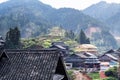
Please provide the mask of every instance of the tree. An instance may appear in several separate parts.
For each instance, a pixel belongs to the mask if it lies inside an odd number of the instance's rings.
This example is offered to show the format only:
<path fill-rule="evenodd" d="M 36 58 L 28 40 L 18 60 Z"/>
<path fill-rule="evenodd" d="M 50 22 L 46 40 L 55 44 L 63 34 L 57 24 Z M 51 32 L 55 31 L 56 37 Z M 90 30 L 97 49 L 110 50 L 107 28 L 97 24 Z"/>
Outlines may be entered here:
<path fill-rule="evenodd" d="M 73 31 L 71 29 L 70 31 L 66 31 L 65 33 L 65 37 L 72 39 L 76 38 L 75 37 L 75 35 Z"/>
<path fill-rule="evenodd" d="M 86 40 L 86 44 L 90 44 L 90 39 L 88 37 Z"/>
<path fill-rule="evenodd" d="M 20 47 L 20 32 L 18 28 L 16 26 L 14 29 L 10 28 L 8 32 L 6 34 L 6 41 L 5 44 L 6 42 L 5 48 L 10 49 L 16 49 Z"/>
<path fill-rule="evenodd" d="M 114 68 L 111 68 L 105 72 L 105 75 L 109 77 L 117 78 L 118 77 L 117 72 L 117 67 L 112 67 Z"/>
<path fill-rule="evenodd" d="M 14 44 L 16 45 L 19 45 L 20 41 L 20 32 L 17 26 L 16 28 L 15 26 L 14 31 L 14 42 L 15 40 Z"/>
<path fill-rule="evenodd" d="M 68 75 L 69 75 L 71 80 L 75 80 L 76 77 L 73 71 L 69 70 L 68 71 Z"/>
<path fill-rule="evenodd" d="M 81 30 L 77 38 L 77 42 L 81 44 L 90 44 L 90 41 L 88 37 L 87 39 L 87 37 L 82 29 Z"/>

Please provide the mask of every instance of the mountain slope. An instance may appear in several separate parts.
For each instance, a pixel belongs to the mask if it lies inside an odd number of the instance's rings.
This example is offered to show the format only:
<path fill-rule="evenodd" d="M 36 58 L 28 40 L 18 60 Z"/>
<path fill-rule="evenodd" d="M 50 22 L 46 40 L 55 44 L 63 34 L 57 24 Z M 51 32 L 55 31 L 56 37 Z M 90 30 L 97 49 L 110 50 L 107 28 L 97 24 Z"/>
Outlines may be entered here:
<path fill-rule="evenodd" d="M 119 12 L 115 14 L 115 15 L 111 17 L 107 20 L 106 21 L 110 26 L 111 33 L 112 31 L 115 36 L 119 36 L 120 34 L 120 30 L 119 32 L 120 28 L 120 9 Z"/>
<path fill-rule="evenodd" d="M 32 36 L 39 35 L 41 33 L 46 31 L 46 28 L 48 28 L 52 25 L 46 20 L 48 19 L 45 19 L 47 15 L 48 10 L 49 12 L 53 10 L 50 6 L 46 5 L 45 5 L 37 0 L 26 0 L 22 1 L 18 0 L 11 0 L 2 4 L 0 4 L 0 26 L 1 24 L 0 28 L 2 28 L 2 31 L 1 32 L 3 33 L 7 31 L 9 29 L 7 28 L 18 26 L 21 30 L 23 34 L 21 35 L 24 37 L 28 37 L 32 35 L 33 33 L 34 35 Z"/>
<path fill-rule="evenodd" d="M 89 7 L 84 10 L 83 9 L 83 13 L 87 14 L 88 15 L 93 17 L 102 21 L 104 21 L 116 14 L 119 10 L 120 8 L 120 4 L 113 3 L 109 4 L 111 3 L 107 3 L 103 1 L 100 2 Z"/>
<path fill-rule="evenodd" d="M 84 30 L 88 28 L 89 27 L 93 26 L 96 27 L 100 27 L 102 30 L 104 26 L 105 27 L 107 28 L 106 25 L 105 25 L 99 21 L 89 16 L 83 14 L 81 11 L 69 8 L 62 8 L 60 9 L 59 9 L 55 11 L 52 13 L 51 14 L 50 19 L 51 23 L 56 24 L 54 25 L 58 25 L 58 24 L 62 26 L 63 26 L 64 29 L 73 30 L 74 30 L 75 32 L 76 28 L 80 30 L 80 29 L 84 29 Z"/>
<path fill-rule="evenodd" d="M 0 4 L 0 34 L 5 34 L 10 27 L 12 27 L 19 26 L 19 27 L 22 32 L 22 37 L 26 37 L 37 36 L 41 34 L 43 34 L 47 32 L 47 30 L 53 26 L 60 26 L 60 24 L 63 28 L 71 30 L 76 30 L 76 29 L 80 30 L 82 27 L 82 29 L 86 29 L 88 27 L 92 26 L 101 27 L 99 28 L 103 29 L 101 28 L 106 26 L 102 24 L 102 23 L 86 15 L 85 15 L 80 11 L 73 9 L 68 8 L 58 9 L 58 10 L 48 5 L 44 4 L 38 0 L 23 0 L 25 1 L 17 0 L 11 0 L 4 3 Z"/>
<path fill-rule="evenodd" d="M 95 18 L 96 19 L 97 19 L 103 22 L 108 25 L 108 26 L 110 30 L 114 36 L 119 36 L 120 34 L 119 29 L 120 31 L 120 26 L 119 28 L 120 22 L 120 14 L 119 16 L 120 12 L 120 4 L 114 3 L 107 3 L 103 1 L 101 2 L 100 2 L 91 6 L 84 10 L 83 9 L 83 13 L 85 13 L 85 14 Z"/>
<path fill-rule="evenodd" d="M 12 28 L 18 26 L 21 31 L 21 36 L 25 38 L 34 37 L 38 36 L 43 34 L 44 35 L 47 33 L 49 33 L 48 30 L 55 26 L 61 26 L 63 29 L 76 31 L 76 33 L 79 33 L 80 29 L 82 29 L 90 32 L 90 36 L 92 39 L 93 33 L 95 36 L 93 41 L 98 41 L 95 43 L 99 43 L 101 40 L 100 46 L 104 44 L 103 42 L 107 43 L 109 41 L 107 40 L 112 40 L 111 43 L 108 44 L 112 46 L 112 43 L 115 43 L 114 37 L 110 37 L 104 40 L 105 37 L 100 37 L 100 39 L 96 38 L 99 36 L 105 35 L 106 36 L 111 36 L 110 34 L 103 33 L 103 30 L 107 31 L 107 33 L 109 33 L 109 28 L 103 23 L 89 16 L 82 13 L 81 11 L 69 8 L 65 8 L 57 9 L 51 7 L 51 6 L 44 4 L 38 0 L 10 0 L 4 3 L 0 4 L 0 35 L 4 35 L 5 37 L 5 33 L 9 30 L 7 29 Z M 96 30 L 92 32 L 88 29 L 92 29 Z M 117 45 L 115 44 L 114 46 L 116 47 Z M 107 47 L 108 49 L 108 46 Z"/>

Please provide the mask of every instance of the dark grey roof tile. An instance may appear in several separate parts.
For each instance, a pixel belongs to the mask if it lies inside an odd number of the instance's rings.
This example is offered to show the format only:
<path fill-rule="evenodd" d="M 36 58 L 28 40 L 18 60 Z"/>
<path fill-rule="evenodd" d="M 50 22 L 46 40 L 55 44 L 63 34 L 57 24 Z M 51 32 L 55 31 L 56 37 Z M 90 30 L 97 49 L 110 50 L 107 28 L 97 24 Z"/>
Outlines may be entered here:
<path fill-rule="evenodd" d="M 10 51 L 6 51 L 6 53 L 9 57 L 9 60 L 7 59 L 6 63 L 0 64 L 0 80 L 52 80 L 52 78 L 55 72 L 57 65 L 58 60 L 60 56 L 57 51 L 53 50 L 42 50 L 34 51 L 36 50 L 31 51 L 23 50 L 24 51 L 20 50 L 10 50 L 12 51 L 8 50 Z"/>

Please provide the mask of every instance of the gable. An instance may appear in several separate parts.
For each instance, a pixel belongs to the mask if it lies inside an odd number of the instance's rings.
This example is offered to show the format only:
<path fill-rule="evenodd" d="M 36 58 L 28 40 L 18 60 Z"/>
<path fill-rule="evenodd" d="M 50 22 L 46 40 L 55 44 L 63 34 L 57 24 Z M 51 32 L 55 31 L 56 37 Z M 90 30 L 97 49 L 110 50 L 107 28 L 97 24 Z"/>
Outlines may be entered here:
<path fill-rule="evenodd" d="M 5 52 L 2 52 L 0 55 L 0 62 L 1 60 L 1 59 L 5 58 L 9 58 L 8 57 Z"/>
<path fill-rule="evenodd" d="M 67 74 L 65 66 L 63 62 L 62 58 L 59 57 L 59 59 L 57 65 L 56 71 L 55 74 L 58 74 L 63 76 L 63 79 L 61 80 L 69 80 L 68 74 Z"/>

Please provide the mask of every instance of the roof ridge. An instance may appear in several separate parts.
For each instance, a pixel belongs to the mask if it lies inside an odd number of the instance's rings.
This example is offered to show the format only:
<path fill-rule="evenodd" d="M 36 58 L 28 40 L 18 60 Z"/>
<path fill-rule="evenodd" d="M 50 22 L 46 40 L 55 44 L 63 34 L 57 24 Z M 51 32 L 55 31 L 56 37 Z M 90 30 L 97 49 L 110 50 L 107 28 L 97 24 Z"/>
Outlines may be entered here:
<path fill-rule="evenodd" d="M 41 49 L 5 49 L 5 51 L 58 51 L 58 49 L 56 48 L 45 48 Z"/>

